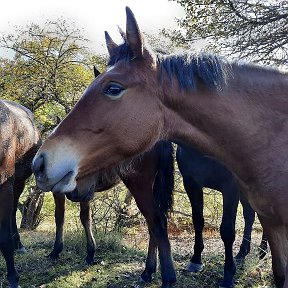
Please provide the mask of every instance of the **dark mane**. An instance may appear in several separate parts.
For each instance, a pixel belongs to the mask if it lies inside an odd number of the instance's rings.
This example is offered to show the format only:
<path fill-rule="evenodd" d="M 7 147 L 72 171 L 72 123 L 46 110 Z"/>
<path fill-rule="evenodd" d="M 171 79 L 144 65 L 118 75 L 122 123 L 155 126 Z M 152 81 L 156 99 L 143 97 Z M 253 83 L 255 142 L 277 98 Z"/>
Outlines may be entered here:
<path fill-rule="evenodd" d="M 108 59 L 108 66 L 111 66 L 121 60 L 124 60 L 128 62 L 133 59 L 133 53 L 127 42 L 125 38 L 122 39 L 124 39 L 124 43 L 123 43 L 115 48 L 114 47 L 113 56 Z"/>
<path fill-rule="evenodd" d="M 160 66 L 160 78 L 163 79 L 163 73 L 166 73 L 171 82 L 173 75 L 177 78 L 180 88 L 183 89 L 193 90 L 197 89 L 197 82 L 201 81 L 205 85 L 212 88 L 221 88 L 226 82 L 226 80 L 230 73 L 230 65 L 225 61 L 218 57 L 214 55 L 206 54 L 195 55 L 189 54 L 180 55 L 158 56 L 158 63 Z"/>
<path fill-rule="evenodd" d="M 163 73 L 167 74 L 171 81 L 173 76 L 176 76 L 181 89 L 190 89 L 194 90 L 197 89 L 197 81 L 202 81 L 207 86 L 214 88 L 219 88 L 225 83 L 230 70 L 230 65 L 220 58 L 214 55 L 206 54 L 194 55 L 190 54 L 176 55 L 171 55 L 165 56 L 158 54 L 157 57 L 158 64 L 160 65 L 160 78 L 163 78 Z M 133 53 L 126 40 L 122 35 L 124 42 L 120 45 L 116 47 L 108 61 L 108 66 L 111 66 L 122 60 L 129 62 L 133 59 Z"/>

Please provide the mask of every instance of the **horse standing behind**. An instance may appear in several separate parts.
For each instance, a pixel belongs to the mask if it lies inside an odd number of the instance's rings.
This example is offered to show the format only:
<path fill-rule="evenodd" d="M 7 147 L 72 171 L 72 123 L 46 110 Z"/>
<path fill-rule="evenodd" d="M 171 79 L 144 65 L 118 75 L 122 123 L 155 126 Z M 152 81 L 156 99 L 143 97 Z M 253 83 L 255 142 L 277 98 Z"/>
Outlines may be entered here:
<path fill-rule="evenodd" d="M 125 43 L 120 45 L 115 44 L 106 32 L 106 40 L 111 66 L 91 83 L 74 108 L 47 139 L 34 159 L 33 168 L 40 188 L 47 191 L 52 190 L 62 193 L 72 191 L 79 185 L 79 181 L 92 174 L 117 164 L 149 149 L 159 140 L 166 139 L 190 145 L 224 163 L 237 178 L 252 207 L 257 213 L 270 245 L 274 278 L 277 287 L 288 287 L 288 209 L 288 152 L 288 76 L 278 71 L 258 66 L 235 63 L 231 64 L 213 55 L 180 55 L 158 56 L 145 47 L 142 33 L 131 10 L 126 8 L 127 21 Z M 81 192 L 86 194 L 90 185 L 87 181 L 88 187 Z"/>
<path fill-rule="evenodd" d="M 26 179 L 32 174 L 31 167 L 32 160 L 37 151 L 40 146 L 40 142 L 39 133 L 33 121 L 33 114 L 26 108 L 14 102 L 4 100 L 0 100 L 0 134 L 1 148 L 0 157 L 1 161 L 0 168 L 0 249 L 5 259 L 7 268 L 7 276 L 10 288 L 18 288 L 19 277 L 14 265 L 14 250 L 23 248 L 17 229 L 16 222 L 16 212 L 19 198 L 24 188 Z"/>

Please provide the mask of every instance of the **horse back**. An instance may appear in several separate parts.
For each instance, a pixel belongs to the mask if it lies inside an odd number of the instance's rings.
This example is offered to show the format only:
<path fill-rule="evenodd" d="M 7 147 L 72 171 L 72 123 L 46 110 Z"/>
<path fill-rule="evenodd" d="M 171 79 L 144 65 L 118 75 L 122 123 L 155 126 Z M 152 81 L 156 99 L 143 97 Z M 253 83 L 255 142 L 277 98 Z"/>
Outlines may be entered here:
<path fill-rule="evenodd" d="M 0 173 L 1 175 L 1 182 L 5 181 L 6 178 L 12 176 L 16 171 L 19 177 L 23 174 L 27 174 L 27 177 L 22 177 L 27 178 L 31 173 L 31 164 L 33 158 L 41 144 L 39 132 L 33 120 L 33 115 L 30 110 L 15 102 L 4 100 L 0 100 L 0 147 L 3 147 L 0 149 L 1 169 Z M 23 166 L 23 171 L 18 170 Z"/>

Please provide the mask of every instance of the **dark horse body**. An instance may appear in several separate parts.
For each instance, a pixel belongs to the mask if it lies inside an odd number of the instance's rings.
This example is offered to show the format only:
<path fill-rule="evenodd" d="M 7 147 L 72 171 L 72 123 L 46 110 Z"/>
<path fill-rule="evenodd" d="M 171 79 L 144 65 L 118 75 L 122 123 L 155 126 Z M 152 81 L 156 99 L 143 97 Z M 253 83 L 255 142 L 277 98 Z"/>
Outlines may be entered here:
<path fill-rule="evenodd" d="M 159 140 L 166 139 L 192 146 L 223 163 L 235 175 L 252 207 L 257 213 L 266 235 L 271 249 L 273 272 L 276 286 L 288 288 L 288 190 L 288 76 L 284 73 L 263 67 L 244 64 L 228 63 L 215 55 L 180 55 L 158 56 L 145 47 L 142 34 L 131 10 L 126 8 L 127 21 L 125 42 L 120 45 L 115 44 L 106 32 L 107 47 L 110 55 L 109 68 L 95 79 L 73 109 L 46 140 L 34 159 L 33 166 L 38 186 L 46 191 L 53 188 L 55 192 L 65 193 L 81 187 L 80 194 L 86 195 L 89 190 L 89 175 L 112 167 L 149 149 Z"/>
<path fill-rule="evenodd" d="M 32 160 L 36 153 L 40 145 L 39 134 L 37 129 L 34 124 L 32 113 L 27 109 L 16 103 L 8 101 L 0 100 L 0 116 L 1 126 L 0 124 L 1 145 L 0 160 L 1 158 L 0 175 L 0 249 L 5 259 L 7 268 L 7 276 L 10 287 L 14 288 L 18 287 L 19 278 L 14 265 L 14 250 L 19 249 L 23 249 L 17 229 L 16 222 L 16 212 L 19 198 L 24 188 L 26 179 L 32 174 L 31 167 Z"/>
<path fill-rule="evenodd" d="M 203 188 L 205 187 L 220 191 L 223 197 L 223 209 L 222 220 L 220 228 L 221 237 L 224 243 L 225 251 L 224 277 L 220 284 L 220 287 L 232 287 L 234 282 L 233 278 L 236 272 L 236 268 L 233 259 L 233 245 L 235 238 L 235 225 L 239 196 L 243 209 L 243 213 L 245 224 L 242 242 L 239 251 L 235 257 L 236 261 L 243 261 L 250 251 L 251 236 L 252 228 L 255 218 L 255 213 L 244 196 L 240 193 L 237 181 L 229 170 L 217 161 L 186 145 L 181 144 L 177 146 L 176 157 L 179 169 L 183 178 L 183 183 L 191 204 L 192 210 L 192 216 L 195 232 L 195 237 L 194 252 L 187 270 L 194 272 L 198 272 L 202 267 L 201 254 L 204 248 L 202 231 L 204 227 L 203 206 Z M 260 258 L 265 257 L 267 249 L 267 241 L 264 233 L 262 239 L 260 246 Z"/>
<path fill-rule="evenodd" d="M 198 272 L 202 267 L 201 255 L 204 247 L 202 232 L 204 227 L 203 206 L 203 187 L 208 187 L 223 192 L 223 215 L 220 231 L 225 247 L 225 258 L 224 277 L 220 287 L 231 287 L 233 283 L 233 278 L 236 269 L 233 260 L 232 247 L 235 237 L 235 220 L 239 197 L 238 186 L 232 174 L 222 165 L 190 147 L 177 145 L 177 162 L 183 178 L 184 185 L 192 207 L 192 216 L 195 233 L 194 253 L 188 266 L 188 272 Z M 133 165 L 133 171 L 131 175 L 114 177 L 112 181 L 105 183 L 99 183 L 95 184 L 96 191 L 102 191 L 118 184 L 121 178 L 135 199 L 138 206 L 147 221 L 150 237 L 146 266 L 141 278 L 146 282 L 151 281 L 152 275 L 156 270 L 156 262 L 157 246 L 170 256 L 168 241 L 166 217 L 167 210 L 170 206 L 174 180 L 172 148 L 171 143 L 162 141 L 142 156 L 140 161 Z M 48 256 L 53 259 L 57 259 L 63 248 L 63 233 L 65 202 L 65 194 L 54 193 L 55 204 L 56 236 L 53 250 Z M 86 262 L 92 265 L 94 261 L 95 241 L 91 230 L 90 207 L 89 201 L 81 201 L 80 206 L 80 219 L 85 231 L 87 242 L 87 253 Z M 243 260 L 250 250 L 251 233 L 255 214 L 245 198 L 242 202 L 245 221 L 245 227 L 242 245 L 236 258 Z M 168 278 L 165 261 L 171 261 L 172 255 L 165 259 L 161 259 L 163 287 L 167 287 L 175 278 L 175 271 L 170 271 L 174 277 Z M 80 199 L 72 199 L 68 193 L 71 200 L 78 201 Z M 261 245 L 265 246 L 266 240 Z M 169 268 L 173 267 L 170 262 Z M 162 249 L 162 245 L 167 248 Z"/>

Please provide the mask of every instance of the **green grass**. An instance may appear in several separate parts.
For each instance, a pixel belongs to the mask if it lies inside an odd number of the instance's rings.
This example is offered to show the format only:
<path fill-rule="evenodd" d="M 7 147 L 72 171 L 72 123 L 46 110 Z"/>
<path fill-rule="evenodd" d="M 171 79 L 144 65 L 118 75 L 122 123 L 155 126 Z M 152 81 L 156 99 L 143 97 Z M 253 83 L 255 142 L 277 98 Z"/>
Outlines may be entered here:
<path fill-rule="evenodd" d="M 114 288 L 128 288 L 144 287 L 155 288 L 161 286 L 161 278 L 159 272 L 157 272 L 152 283 L 144 285 L 138 285 L 138 280 L 145 263 L 145 250 L 137 248 L 145 245 L 146 241 L 143 235 L 141 244 L 138 240 L 132 241 L 133 233 L 144 233 L 141 228 L 128 236 L 129 240 L 121 241 L 121 234 L 113 233 L 106 235 L 96 235 L 98 244 L 96 254 L 96 264 L 92 266 L 85 266 L 84 261 L 86 251 L 84 238 L 80 230 L 66 233 L 65 248 L 58 261 L 52 261 L 46 258 L 52 247 L 54 234 L 50 231 L 38 231 L 22 232 L 21 236 L 28 250 L 27 254 L 16 255 L 17 268 L 21 276 L 21 288 L 28 288 L 36 287 L 45 288 L 69 288 L 73 287 Z M 200 273 L 192 275 L 184 270 L 189 260 L 191 245 L 192 241 L 187 241 L 191 236 L 172 237 L 173 252 L 178 281 L 174 288 L 197 287 L 218 287 L 217 284 L 223 272 L 223 253 L 219 250 L 222 245 L 221 240 L 215 236 L 207 238 L 208 246 L 204 253 L 203 260 L 205 267 Z M 253 247 L 252 252 L 242 269 L 238 269 L 235 288 L 254 287 L 272 287 L 271 263 L 269 255 L 266 260 L 258 261 L 256 247 Z M 0 276 L 5 274 L 4 259 L 0 259 Z M 4 275 L 0 279 L 0 287 L 6 287 L 7 285 Z M 215 246 L 216 251 L 211 251 L 210 246 Z"/>
<path fill-rule="evenodd" d="M 14 256 L 20 276 L 20 283 L 22 288 L 72 288 L 76 287 L 99 288 L 138 288 L 143 287 L 152 288 L 161 287 L 161 277 L 158 270 L 151 284 L 138 284 L 139 277 L 144 267 L 147 244 L 147 229 L 142 217 L 139 225 L 124 229 L 117 233 L 105 228 L 106 234 L 102 233 L 103 229 L 97 228 L 95 235 L 97 246 L 95 258 L 96 264 L 92 266 L 85 266 L 84 261 L 86 254 L 86 241 L 78 218 L 79 212 L 77 205 L 69 203 L 67 207 L 65 231 L 65 247 L 58 261 L 52 261 L 46 257 L 52 250 L 54 239 L 53 203 L 49 194 L 45 202 L 43 221 L 36 231 L 21 231 L 21 238 L 29 253 Z M 209 208 L 214 212 L 215 206 L 220 205 L 221 201 L 220 194 L 218 196 L 207 194 L 204 199 L 209 204 L 205 214 L 205 221 L 207 229 L 204 234 L 205 240 L 205 248 L 203 255 L 204 270 L 197 274 L 187 273 L 185 269 L 190 258 L 193 245 L 193 232 L 191 228 L 191 220 L 181 214 L 174 214 L 173 220 L 170 224 L 170 232 L 173 254 L 177 276 L 177 282 L 174 288 L 188 288 L 193 287 L 202 288 L 216 287 L 223 274 L 224 254 L 224 248 L 217 227 L 220 222 L 215 215 L 209 215 Z M 237 269 L 235 288 L 258 287 L 274 287 L 272 283 L 271 260 L 270 254 L 263 260 L 258 260 L 258 252 L 257 248 L 260 241 L 259 229 L 257 227 L 252 236 L 252 250 L 245 263 L 244 267 Z M 176 200 L 176 209 L 185 215 L 192 212 L 189 204 L 184 198 Z M 7 287 L 6 276 L 6 269 L 3 257 L 0 257 L 0 288 Z M 241 231 L 244 222 L 238 220 L 237 227 Z M 235 253 L 239 246 L 240 236 L 237 235 Z M 104 203 L 102 198 L 100 203 L 95 203 L 98 207 Z"/>

